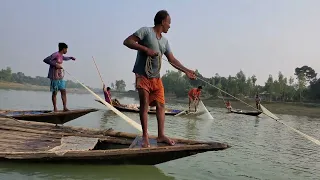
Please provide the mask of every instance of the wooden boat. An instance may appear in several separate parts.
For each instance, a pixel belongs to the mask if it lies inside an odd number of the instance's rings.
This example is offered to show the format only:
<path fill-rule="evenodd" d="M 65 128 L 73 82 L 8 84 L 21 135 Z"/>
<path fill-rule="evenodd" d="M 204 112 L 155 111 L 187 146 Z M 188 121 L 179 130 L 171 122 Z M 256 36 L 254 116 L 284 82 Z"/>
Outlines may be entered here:
<path fill-rule="evenodd" d="M 257 116 L 261 114 L 263 112 L 255 111 L 249 111 L 237 110 L 239 109 L 235 110 L 232 109 L 231 112 L 232 113 L 240 114 L 253 116 Z"/>
<path fill-rule="evenodd" d="M 154 136 L 150 136 L 151 147 L 145 148 L 141 148 L 141 138 L 139 135 L 113 131 L 112 129 L 106 130 L 98 130 L 72 127 L 64 126 L 62 127 L 47 123 L 21 121 L 7 118 L 0 118 L 0 161 L 34 162 L 65 163 L 87 164 L 91 163 L 96 164 L 111 164 L 154 165 L 208 151 L 213 151 L 224 150 L 230 147 L 229 145 L 217 142 L 207 142 L 179 139 L 174 139 L 177 145 L 171 146 L 161 143 L 157 143 Z"/>
<path fill-rule="evenodd" d="M 138 106 L 122 104 L 113 104 L 113 108 L 114 107 L 120 111 L 124 112 L 128 112 L 139 113 L 140 111 Z M 165 115 L 169 115 L 173 116 L 180 113 L 181 111 L 182 113 L 182 110 L 168 109 L 165 110 Z M 156 110 L 150 109 L 148 112 L 148 114 L 156 114 Z M 94 100 L 96 101 L 104 105 L 100 100 Z"/>
<path fill-rule="evenodd" d="M 82 116 L 83 116 L 91 112 L 97 111 L 99 109 L 76 109 L 78 110 L 61 111 L 55 112 L 48 110 L 0 110 L 0 116 L 5 117 L 10 117 L 16 119 L 28 121 L 33 121 L 50 123 L 55 124 L 63 124 L 70 121 Z"/>

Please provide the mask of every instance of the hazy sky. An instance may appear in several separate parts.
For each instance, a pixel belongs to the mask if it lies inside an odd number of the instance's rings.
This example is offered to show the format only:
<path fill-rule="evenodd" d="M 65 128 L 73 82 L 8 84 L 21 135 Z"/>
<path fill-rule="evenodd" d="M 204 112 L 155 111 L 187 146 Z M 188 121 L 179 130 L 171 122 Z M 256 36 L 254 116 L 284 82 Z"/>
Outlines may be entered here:
<path fill-rule="evenodd" d="M 95 87 L 101 87 L 100 79 L 91 57 L 94 56 L 106 83 L 110 83 L 117 79 L 124 79 L 129 89 L 133 89 L 134 76 L 132 70 L 137 52 L 129 49 L 123 45 L 123 40 L 142 26 L 152 26 L 155 13 L 159 10 L 166 9 L 172 17 L 171 29 L 165 35 L 168 39 L 174 54 L 184 65 L 191 69 L 198 69 L 205 77 L 211 77 L 218 73 L 222 76 L 235 75 L 241 68 L 247 76 L 256 74 L 259 84 L 264 84 L 269 74 L 276 76 L 280 70 L 286 76 L 293 75 L 295 66 L 310 65 L 320 74 L 320 21 L 320 0 L 270 0 L 266 1 L 258 0 L 163 0 L 159 1 L 143 0 L 119 0 L 115 1 L 107 0 L 28 0 L 2 0 L 0 8 L 0 39 L 1 69 L 11 65 L 14 72 L 21 71 L 28 75 L 35 76 L 47 76 L 48 66 L 41 60 L 57 50 L 57 44 L 62 41 L 70 45 L 68 54 L 77 58 L 76 62 L 65 62 L 64 66 L 68 71 L 85 84 Z M 175 69 L 163 61 L 162 75 L 168 69 Z M 71 77 L 66 75 L 67 80 Z"/>

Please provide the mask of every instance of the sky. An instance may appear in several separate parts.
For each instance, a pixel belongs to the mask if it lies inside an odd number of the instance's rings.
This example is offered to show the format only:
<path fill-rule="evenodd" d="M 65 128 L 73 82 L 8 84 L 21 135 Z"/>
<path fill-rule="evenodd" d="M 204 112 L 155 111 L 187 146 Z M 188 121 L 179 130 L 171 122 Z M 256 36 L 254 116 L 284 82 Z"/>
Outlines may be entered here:
<path fill-rule="evenodd" d="M 153 20 L 157 11 L 164 9 L 168 11 L 171 17 L 171 27 L 168 33 L 164 35 L 168 40 L 175 57 L 189 69 L 197 69 L 206 77 L 212 77 L 217 73 L 221 76 L 235 75 L 241 68 L 247 76 L 256 75 L 258 79 L 257 83 L 261 85 L 265 82 L 270 74 L 277 78 L 279 70 L 287 77 L 294 75 L 294 68 L 306 65 L 310 66 L 320 73 L 320 25 L 319 21 L 320 13 L 320 0 L 270 0 L 266 1 L 258 0 L 182 0 L 164 0 L 160 1 L 142 0 L 119 0 L 115 1 L 107 0 L 57 0 L 53 1 L 45 0 L 2 0 L 0 8 L 0 39 L 1 69 L 10 66 L 14 72 L 23 72 L 27 75 L 34 76 L 47 76 L 48 65 L 42 62 L 44 58 L 57 51 L 59 42 L 65 42 L 69 46 L 67 55 L 77 57 L 76 61 L 64 62 L 63 66 L 71 75 L 85 84 L 94 87 L 101 87 L 101 83 L 98 73 L 92 60 L 93 55 L 98 66 L 104 81 L 108 85 L 116 80 L 124 79 L 128 89 L 133 89 L 134 77 L 132 71 L 136 56 L 136 51 L 129 49 L 123 45 L 123 40 L 142 26 L 153 26 Z M 175 70 L 164 60 L 161 72 L 162 76 L 166 70 Z M 65 79 L 73 79 L 68 74 Z"/>

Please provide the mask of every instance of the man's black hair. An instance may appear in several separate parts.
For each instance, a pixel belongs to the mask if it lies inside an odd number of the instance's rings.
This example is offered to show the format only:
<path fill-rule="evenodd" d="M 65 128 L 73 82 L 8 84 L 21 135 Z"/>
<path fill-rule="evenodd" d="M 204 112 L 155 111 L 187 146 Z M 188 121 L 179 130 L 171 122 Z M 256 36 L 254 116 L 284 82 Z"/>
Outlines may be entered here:
<path fill-rule="evenodd" d="M 112 88 L 109 87 L 107 87 L 107 91 L 108 91 Z"/>
<path fill-rule="evenodd" d="M 162 10 L 158 11 L 154 18 L 154 25 L 157 25 L 162 23 L 162 21 L 166 19 L 169 14 L 166 10 Z"/>
<path fill-rule="evenodd" d="M 64 43 L 63 44 L 62 42 L 58 44 L 58 48 L 60 52 L 61 51 L 65 48 L 68 48 L 68 45 Z"/>
<path fill-rule="evenodd" d="M 202 86 L 198 86 L 198 89 L 202 89 Z"/>

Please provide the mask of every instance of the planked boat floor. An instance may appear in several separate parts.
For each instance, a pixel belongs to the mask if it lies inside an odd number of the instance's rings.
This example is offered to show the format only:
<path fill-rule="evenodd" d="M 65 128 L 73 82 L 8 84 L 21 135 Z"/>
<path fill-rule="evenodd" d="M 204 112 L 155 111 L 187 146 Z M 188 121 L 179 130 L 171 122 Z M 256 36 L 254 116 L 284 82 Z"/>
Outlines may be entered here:
<path fill-rule="evenodd" d="M 185 157 L 209 151 L 218 151 L 230 148 L 229 144 L 216 142 L 207 142 L 183 139 L 172 138 L 176 143 L 173 147 L 163 143 L 158 143 L 155 136 L 149 136 L 151 147 L 145 148 L 141 148 L 141 135 L 114 131 L 112 129 L 102 130 L 65 126 L 55 126 L 54 124 L 38 122 L 24 121 L 7 118 L 0 118 L 0 160 L 24 161 L 35 162 L 58 162 L 60 163 L 69 162 L 73 163 L 116 164 L 153 165 Z"/>
<path fill-rule="evenodd" d="M 52 124 L 36 122 L 32 122 L 15 120 L 7 118 L 0 118 L 0 152 L 15 152 L 38 151 L 47 151 L 61 144 L 61 138 L 65 136 L 69 136 L 73 135 L 89 137 L 92 136 L 104 138 L 111 138 L 113 137 L 107 137 L 103 135 L 105 131 L 95 130 L 93 129 L 79 128 L 60 126 L 56 126 Z"/>

